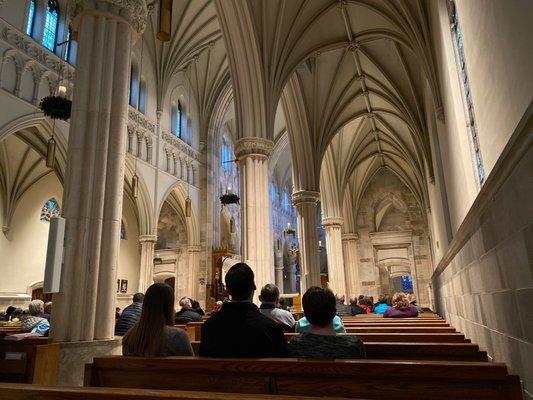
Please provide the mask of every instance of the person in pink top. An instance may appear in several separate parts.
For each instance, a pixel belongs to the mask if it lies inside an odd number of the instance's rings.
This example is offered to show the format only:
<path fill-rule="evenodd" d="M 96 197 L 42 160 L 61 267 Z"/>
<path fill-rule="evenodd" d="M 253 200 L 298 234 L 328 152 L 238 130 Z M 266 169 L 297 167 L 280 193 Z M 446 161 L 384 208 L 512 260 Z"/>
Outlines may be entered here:
<path fill-rule="evenodd" d="M 418 317 L 418 309 L 410 304 L 408 299 L 407 294 L 400 292 L 394 294 L 392 301 L 392 305 L 383 315 L 384 318 L 401 318 Z"/>

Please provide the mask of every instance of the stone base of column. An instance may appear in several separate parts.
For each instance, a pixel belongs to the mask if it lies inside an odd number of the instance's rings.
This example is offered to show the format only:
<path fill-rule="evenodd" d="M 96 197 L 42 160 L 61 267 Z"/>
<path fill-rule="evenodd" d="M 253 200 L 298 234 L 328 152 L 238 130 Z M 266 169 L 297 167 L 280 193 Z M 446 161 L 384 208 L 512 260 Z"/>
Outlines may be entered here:
<path fill-rule="evenodd" d="M 115 338 L 108 340 L 85 341 L 77 342 L 60 342 L 59 358 L 57 368 L 57 386 L 83 386 L 85 364 L 92 362 L 93 358 L 102 356 L 115 355 L 122 355 L 122 338 Z"/>

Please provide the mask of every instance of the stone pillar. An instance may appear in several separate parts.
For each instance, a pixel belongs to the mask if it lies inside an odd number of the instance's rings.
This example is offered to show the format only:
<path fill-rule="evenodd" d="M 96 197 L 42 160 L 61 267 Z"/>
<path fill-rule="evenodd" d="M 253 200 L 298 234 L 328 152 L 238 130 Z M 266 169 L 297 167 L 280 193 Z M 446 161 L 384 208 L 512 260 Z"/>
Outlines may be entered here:
<path fill-rule="evenodd" d="M 147 289 L 153 282 L 153 264 L 155 244 L 158 238 L 154 235 L 139 235 L 139 241 L 141 248 L 140 271 L 139 282 L 139 286 L 138 291 L 145 293 Z"/>
<path fill-rule="evenodd" d="M 123 196 L 126 128 L 128 113 L 128 96 L 131 56 L 131 47 L 134 31 L 140 34 L 144 30 L 147 14 L 145 0 L 87 0 L 72 2 L 73 24 L 78 32 L 78 56 L 75 77 L 63 201 L 63 216 L 66 220 L 64 263 L 61 274 L 60 292 L 54 295 L 54 315 L 52 319 L 52 334 L 54 341 L 88 341 L 96 339 L 110 339 L 114 337 L 116 290 L 116 272 L 118 259 Z"/>
<path fill-rule="evenodd" d="M 328 217 L 323 219 L 322 224 L 325 229 L 326 247 L 327 255 L 329 287 L 335 294 L 339 293 L 340 294 L 349 295 L 346 290 L 347 287 L 346 282 L 341 232 L 343 221 L 342 217 Z"/>
<path fill-rule="evenodd" d="M 241 166 L 241 175 L 242 245 L 242 252 L 243 260 L 248 263 L 254 271 L 257 289 L 256 296 L 263 285 L 274 282 L 273 272 L 272 247 L 271 231 L 268 168 L 268 160 L 273 148 L 273 142 L 263 138 L 254 137 L 239 139 L 235 145 L 235 155 Z"/>
<path fill-rule="evenodd" d="M 352 294 L 359 295 L 361 292 L 360 280 L 359 275 L 357 257 L 357 243 L 358 235 L 355 233 L 346 233 L 342 235 L 342 244 L 344 263 L 346 283 L 347 295 L 348 296 Z"/>
<path fill-rule="evenodd" d="M 295 293 L 297 292 L 296 283 L 296 268 L 295 261 L 294 258 L 287 268 L 287 272 L 288 292 L 291 293 Z"/>
<path fill-rule="evenodd" d="M 292 201 L 297 211 L 297 226 L 300 249 L 300 269 L 301 273 L 300 288 L 300 293 L 303 295 L 307 289 L 312 286 L 321 286 L 320 273 L 320 265 L 318 244 L 317 219 L 317 204 L 320 198 L 320 193 L 313 191 L 298 191 L 292 194 Z"/>
<path fill-rule="evenodd" d="M 188 286 L 188 296 L 193 299 L 199 301 L 198 297 L 199 293 L 199 278 L 200 256 L 201 246 L 197 245 L 190 245 L 188 248 L 188 275 L 189 279 Z"/>

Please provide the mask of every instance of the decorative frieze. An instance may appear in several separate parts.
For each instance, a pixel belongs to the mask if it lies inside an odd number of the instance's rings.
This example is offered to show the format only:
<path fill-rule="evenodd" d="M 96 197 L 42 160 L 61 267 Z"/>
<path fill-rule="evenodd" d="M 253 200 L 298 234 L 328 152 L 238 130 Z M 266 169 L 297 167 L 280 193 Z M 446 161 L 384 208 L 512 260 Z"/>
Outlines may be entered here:
<path fill-rule="evenodd" d="M 272 153 L 274 143 L 270 140 L 258 137 L 253 137 L 251 138 L 243 138 L 238 140 L 235 144 L 235 158 L 240 159 L 248 156 L 259 155 L 269 157 Z"/>
<path fill-rule="evenodd" d="M 298 206 L 299 204 L 306 203 L 312 203 L 316 205 L 320 199 L 320 193 L 315 191 L 307 191 L 301 190 L 303 191 L 298 191 L 293 193 L 291 197 L 292 197 L 292 202 L 293 206 Z"/>
<path fill-rule="evenodd" d="M 173 135 L 167 132 L 162 132 L 162 139 L 189 157 L 197 161 L 199 160 L 199 153 L 190 146 L 180 139 Z"/>

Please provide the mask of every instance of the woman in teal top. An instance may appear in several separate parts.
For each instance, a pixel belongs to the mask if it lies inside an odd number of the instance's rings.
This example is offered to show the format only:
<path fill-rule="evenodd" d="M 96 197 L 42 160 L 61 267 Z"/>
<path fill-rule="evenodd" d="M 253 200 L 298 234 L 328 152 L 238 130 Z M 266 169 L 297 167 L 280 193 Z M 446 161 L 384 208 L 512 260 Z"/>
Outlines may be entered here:
<path fill-rule="evenodd" d="M 373 312 L 376 314 L 383 314 L 387 311 L 390 306 L 390 299 L 388 295 L 380 295 L 378 299 L 378 301 L 374 306 Z"/>
<path fill-rule="evenodd" d="M 296 332 L 298 333 L 309 332 L 311 329 L 311 325 L 306 318 L 307 317 L 303 317 L 297 321 L 296 328 Z M 341 319 L 337 314 L 333 319 L 333 327 L 336 333 L 346 333 L 343 323 Z"/>

